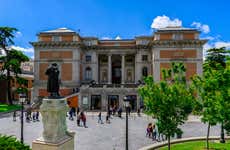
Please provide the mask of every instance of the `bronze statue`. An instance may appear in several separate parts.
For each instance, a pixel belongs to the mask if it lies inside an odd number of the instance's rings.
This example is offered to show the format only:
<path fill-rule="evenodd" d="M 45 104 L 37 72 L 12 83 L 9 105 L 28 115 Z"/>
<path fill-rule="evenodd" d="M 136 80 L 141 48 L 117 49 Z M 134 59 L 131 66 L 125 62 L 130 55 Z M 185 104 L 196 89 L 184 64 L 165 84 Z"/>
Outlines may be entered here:
<path fill-rule="evenodd" d="M 54 63 L 49 67 L 48 67 L 45 73 L 48 77 L 47 88 L 47 92 L 49 92 L 51 97 L 57 97 L 61 96 L 59 94 L 59 72 L 58 67 L 56 63 Z"/>

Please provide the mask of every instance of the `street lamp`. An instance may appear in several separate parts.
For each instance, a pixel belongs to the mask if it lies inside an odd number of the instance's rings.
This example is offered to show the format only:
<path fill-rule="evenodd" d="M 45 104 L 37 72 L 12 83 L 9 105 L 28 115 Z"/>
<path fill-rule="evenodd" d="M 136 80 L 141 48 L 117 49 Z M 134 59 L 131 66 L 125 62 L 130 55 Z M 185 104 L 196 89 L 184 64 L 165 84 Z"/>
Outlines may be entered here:
<path fill-rule="evenodd" d="M 126 109 L 126 150 L 128 150 L 128 110 L 129 104 L 129 100 L 126 95 L 123 100 L 124 100 L 124 105 Z"/>
<path fill-rule="evenodd" d="M 24 121 L 23 115 L 24 117 L 23 113 L 24 107 L 24 103 L 26 99 L 26 95 L 24 94 L 19 94 L 19 100 L 21 104 L 21 143 L 25 142 L 24 141 L 23 134 L 23 119 Z"/>

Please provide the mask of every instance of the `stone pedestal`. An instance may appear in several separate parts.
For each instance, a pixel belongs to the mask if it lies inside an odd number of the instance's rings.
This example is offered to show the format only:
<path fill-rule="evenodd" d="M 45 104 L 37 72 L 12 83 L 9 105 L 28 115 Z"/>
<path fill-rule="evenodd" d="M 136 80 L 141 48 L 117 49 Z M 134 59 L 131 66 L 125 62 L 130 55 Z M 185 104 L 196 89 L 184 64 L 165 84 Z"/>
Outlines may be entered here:
<path fill-rule="evenodd" d="M 74 134 L 76 133 L 71 133 L 67 131 L 66 118 L 67 108 L 66 103 L 66 99 L 62 98 L 58 99 L 43 99 L 42 105 L 40 107 L 40 111 L 42 116 L 43 128 L 43 133 L 41 138 L 39 138 L 32 143 L 32 150 L 74 150 Z"/>

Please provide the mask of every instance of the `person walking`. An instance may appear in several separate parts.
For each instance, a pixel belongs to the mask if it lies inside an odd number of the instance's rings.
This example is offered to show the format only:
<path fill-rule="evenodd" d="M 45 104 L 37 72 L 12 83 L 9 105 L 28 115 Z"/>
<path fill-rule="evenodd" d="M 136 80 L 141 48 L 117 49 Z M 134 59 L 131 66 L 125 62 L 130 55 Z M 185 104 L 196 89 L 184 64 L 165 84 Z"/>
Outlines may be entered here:
<path fill-rule="evenodd" d="M 34 123 L 36 120 L 36 113 L 34 112 L 32 112 L 32 119 Z"/>
<path fill-rule="evenodd" d="M 71 107 L 69 111 L 69 120 L 73 121 L 73 108 Z"/>
<path fill-rule="evenodd" d="M 35 117 L 36 121 L 39 121 L 39 111 L 37 110 L 35 114 Z"/>
<path fill-rule="evenodd" d="M 158 140 L 156 138 L 157 132 L 155 124 L 153 124 L 152 127 L 152 139 L 154 140 Z"/>
<path fill-rule="evenodd" d="M 77 126 L 80 126 L 81 115 L 82 114 L 78 113 L 77 118 Z"/>
<path fill-rule="evenodd" d="M 13 113 L 13 121 L 16 121 L 16 116 L 17 114 L 15 110 Z"/>
<path fill-rule="evenodd" d="M 82 116 L 81 116 L 83 124 L 84 127 L 87 128 L 86 123 L 86 114 L 85 116 L 84 112 L 82 112 Z"/>
<path fill-rule="evenodd" d="M 110 121 L 108 113 L 107 112 L 106 119 L 106 123 L 110 124 Z"/>
<path fill-rule="evenodd" d="M 99 111 L 98 118 L 98 123 L 99 123 L 103 124 L 102 117 L 101 111 L 100 113 Z"/>

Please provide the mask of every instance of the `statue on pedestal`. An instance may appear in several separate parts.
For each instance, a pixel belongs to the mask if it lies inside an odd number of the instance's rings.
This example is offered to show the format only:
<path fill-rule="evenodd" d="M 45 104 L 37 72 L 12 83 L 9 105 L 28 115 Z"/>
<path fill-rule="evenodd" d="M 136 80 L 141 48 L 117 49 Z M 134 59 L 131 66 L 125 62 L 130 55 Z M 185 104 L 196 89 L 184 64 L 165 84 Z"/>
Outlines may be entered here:
<path fill-rule="evenodd" d="M 47 88 L 47 92 L 51 93 L 50 94 L 50 97 L 56 98 L 60 96 L 59 93 L 59 72 L 58 67 L 56 63 L 54 63 L 49 67 L 48 67 L 45 73 L 48 77 Z"/>

